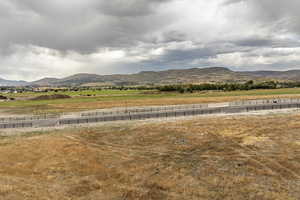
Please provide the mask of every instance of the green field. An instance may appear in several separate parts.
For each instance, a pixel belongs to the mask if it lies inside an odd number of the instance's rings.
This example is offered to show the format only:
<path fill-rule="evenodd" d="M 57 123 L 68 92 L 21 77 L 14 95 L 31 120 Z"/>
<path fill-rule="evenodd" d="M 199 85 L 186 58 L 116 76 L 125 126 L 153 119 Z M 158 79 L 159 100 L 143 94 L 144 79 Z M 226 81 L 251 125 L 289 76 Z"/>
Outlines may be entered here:
<path fill-rule="evenodd" d="M 65 112 L 69 112 L 89 110 L 105 108 L 133 106 L 167 105 L 174 104 L 187 104 L 202 103 L 219 102 L 249 99 L 284 97 L 295 97 L 300 94 L 300 88 L 290 88 L 288 89 L 258 90 L 240 91 L 225 92 L 219 91 L 207 91 L 181 94 L 174 92 L 143 91 L 133 90 L 93 90 L 64 92 L 60 92 L 57 94 L 65 94 L 71 96 L 71 99 L 43 100 L 31 100 L 27 99 L 30 98 L 42 95 L 48 95 L 55 94 L 55 92 L 39 93 L 34 93 L 30 92 L 17 94 L 11 94 L 10 97 L 14 97 L 21 100 L 6 102 L 0 102 L 0 110 L 7 113 L 24 114 L 56 113 Z"/>

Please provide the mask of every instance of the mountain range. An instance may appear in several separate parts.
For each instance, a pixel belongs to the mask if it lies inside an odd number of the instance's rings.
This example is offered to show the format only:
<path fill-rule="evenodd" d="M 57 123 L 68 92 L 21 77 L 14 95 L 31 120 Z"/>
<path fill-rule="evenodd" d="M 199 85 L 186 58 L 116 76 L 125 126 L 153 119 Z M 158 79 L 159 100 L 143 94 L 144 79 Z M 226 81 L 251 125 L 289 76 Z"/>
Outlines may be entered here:
<path fill-rule="evenodd" d="M 29 83 L 25 81 L 18 81 L 8 80 L 0 78 L 0 86 L 23 86 L 27 84 Z"/>
<path fill-rule="evenodd" d="M 161 71 L 144 71 L 134 74 L 125 74 L 103 75 L 91 74 L 83 73 L 77 74 L 63 78 L 45 78 L 33 82 L 17 81 L 13 81 L 2 79 L 0 79 L 0 86 L 72 86 L 110 86 L 115 85 L 119 86 L 124 85 L 136 85 L 159 84 L 175 84 L 184 83 L 227 82 L 244 82 L 250 80 L 264 81 L 268 80 L 289 81 L 300 81 L 300 70 L 278 71 L 233 71 L 229 69 L 221 67 L 212 67 L 210 68 L 176 69 Z"/>

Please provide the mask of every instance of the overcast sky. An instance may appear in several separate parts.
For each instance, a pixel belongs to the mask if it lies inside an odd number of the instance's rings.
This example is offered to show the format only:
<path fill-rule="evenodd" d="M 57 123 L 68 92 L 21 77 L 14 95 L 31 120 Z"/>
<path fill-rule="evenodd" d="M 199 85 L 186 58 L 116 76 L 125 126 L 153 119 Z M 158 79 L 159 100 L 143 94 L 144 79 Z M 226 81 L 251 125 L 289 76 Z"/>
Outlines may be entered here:
<path fill-rule="evenodd" d="M 175 68 L 208 67 L 213 66 L 226 67 L 236 70 L 283 70 L 300 68 L 300 0 L 149 0 L 0 0 L 0 77 L 10 79 L 36 80 L 43 77 L 62 77 L 77 73 L 95 73 L 99 74 L 130 73 L 148 70 L 161 70 Z"/>

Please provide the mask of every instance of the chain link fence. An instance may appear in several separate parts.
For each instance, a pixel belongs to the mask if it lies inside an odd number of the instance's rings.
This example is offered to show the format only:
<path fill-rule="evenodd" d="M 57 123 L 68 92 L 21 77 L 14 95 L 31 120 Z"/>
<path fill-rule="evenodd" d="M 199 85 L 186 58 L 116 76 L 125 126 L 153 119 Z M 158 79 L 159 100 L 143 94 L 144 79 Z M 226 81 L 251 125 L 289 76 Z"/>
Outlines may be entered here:
<path fill-rule="evenodd" d="M 296 108 L 300 108 L 300 103 L 294 103 L 292 104 L 286 103 L 284 104 L 270 104 L 260 105 L 238 106 L 233 106 L 214 108 L 200 108 L 196 109 L 178 110 L 173 110 L 157 112 L 133 113 L 125 113 L 116 115 L 100 116 L 87 117 L 83 118 L 73 119 L 64 119 L 59 121 L 59 125 L 78 124 L 90 123 L 105 122 L 120 121 L 135 120 L 139 120 L 159 118 L 181 117 L 185 116 L 206 115 L 212 114 L 237 113 L 256 111 L 265 110 L 283 109 Z"/>
<path fill-rule="evenodd" d="M 189 104 L 187 105 L 181 105 L 161 106 L 150 106 L 144 107 L 130 108 L 114 109 L 116 110 L 106 111 L 90 112 L 82 113 L 81 116 L 82 117 L 105 116 L 108 115 L 117 115 L 127 113 L 136 113 L 155 112 L 161 112 L 168 111 L 193 109 L 197 109 L 202 108 L 200 109 L 207 108 L 208 108 L 208 104 Z"/>
<path fill-rule="evenodd" d="M 29 116 L 19 117 L 12 117 L 4 118 L 0 118 L 0 123 L 10 122 L 19 121 L 26 121 L 39 120 L 43 120 L 59 118 L 62 115 L 52 115 L 46 114 L 44 115 Z"/>
<path fill-rule="evenodd" d="M 268 99 L 252 100 L 238 101 L 234 102 L 230 102 L 229 105 L 230 106 L 241 106 L 256 105 L 260 105 L 279 104 L 300 103 L 300 99 L 296 98 L 275 98 L 273 99 Z"/>
<path fill-rule="evenodd" d="M 28 128 L 33 127 L 33 123 L 31 122 L 22 122 L 20 123 L 0 123 L 0 129 L 5 129 L 20 128 Z"/>
<path fill-rule="evenodd" d="M 140 108 L 111 111 L 112 112 L 91 112 L 81 116 L 68 118 L 57 115 L 49 115 L 25 117 L 11 118 L 4 118 L 0 119 L 0 129 L 16 128 L 39 127 L 50 127 L 73 124 L 80 124 L 104 122 L 135 120 L 139 120 L 159 118 L 165 118 L 178 117 L 213 114 L 232 113 L 238 113 L 265 110 L 296 108 L 300 108 L 300 99 L 271 99 L 266 100 L 255 100 L 235 102 L 229 103 L 229 106 L 219 107 L 210 107 L 207 105 L 202 104 L 188 105 L 173 106 Z"/>

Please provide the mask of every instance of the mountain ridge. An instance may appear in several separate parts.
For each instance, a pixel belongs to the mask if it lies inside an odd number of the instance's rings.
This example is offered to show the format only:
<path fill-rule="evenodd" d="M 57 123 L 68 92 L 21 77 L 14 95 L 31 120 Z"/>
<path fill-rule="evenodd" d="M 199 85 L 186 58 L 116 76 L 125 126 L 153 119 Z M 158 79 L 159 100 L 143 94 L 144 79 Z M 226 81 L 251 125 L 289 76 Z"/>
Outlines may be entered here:
<path fill-rule="evenodd" d="M 177 84 L 184 83 L 227 82 L 242 82 L 250 80 L 264 81 L 268 80 L 289 81 L 300 81 L 300 70 L 274 71 L 263 70 L 259 71 L 236 71 L 223 67 L 211 67 L 207 68 L 199 68 L 177 69 L 173 69 L 158 71 L 143 71 L 132 74 L 123 74 L 101 75 L 89 73 L 80 73 L 62 78 L 51 78 L 47 77 L 33 82 L 17 81 L 11 81 L 0 78 L 0 86 L 6 83 L 9 87 L 15 84 L 15 86 L 66 86 L 88 86 L 92 84 L 95 85 L 136 85 L 159 84 Z"/>
<path fill-rule="evenodd" d="M 24 81 L 20 80 L 22 81 L 12 80 L 8 80 L 1 78 L 0 79 L 0 86 L 22 86 L 28 83 L 29 82 Z"/>
<path fill-rule="evenodd" d="M 300 70 L 276 71 L 234 71 L 224 67 L 211 67 L 209 68 L 200 68 L 178 69 L 173 69 L 158 71 L 143 71 L 133 74 L 121 74 L 103 75 L 84 73 L 75 74 L 58 80 L 52 83 L 54 85 L 87 85 L 92 83 L 96 84 L 97 83 L 101 85 L 135 85 L 158 84 L 169 84 L 192 83 L 217 82 L 242 82 L 250 80 L 270 80 L 293 81 L 300 81 Z M 35 83 L 39 84 L 39 80 Z"/>

